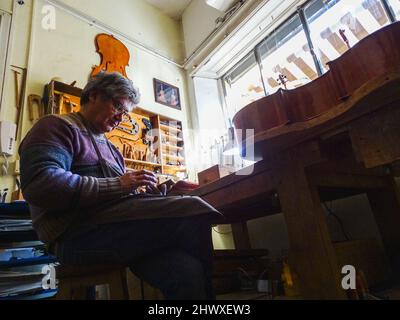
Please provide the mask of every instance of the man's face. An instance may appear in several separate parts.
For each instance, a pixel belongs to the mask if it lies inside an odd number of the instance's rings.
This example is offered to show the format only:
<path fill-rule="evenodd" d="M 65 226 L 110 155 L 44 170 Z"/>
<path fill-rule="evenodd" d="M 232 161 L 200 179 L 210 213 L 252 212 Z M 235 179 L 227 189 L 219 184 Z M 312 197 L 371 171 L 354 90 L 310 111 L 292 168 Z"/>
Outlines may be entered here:
<path fill-rule="evenodd" d="M 95 94 L 90 97 L 91 102 L 90 107 L 93 108 L 91 113 L 94 117 L 91 117 L 91 123 L 99 133 L 104 133 L 109 132 L 119 125 L 122 120 L 124 116 L 128 111 L 129 100 L 124 98 L 118 99 L 113 100 L 105 98 L 98 94 Z"/>

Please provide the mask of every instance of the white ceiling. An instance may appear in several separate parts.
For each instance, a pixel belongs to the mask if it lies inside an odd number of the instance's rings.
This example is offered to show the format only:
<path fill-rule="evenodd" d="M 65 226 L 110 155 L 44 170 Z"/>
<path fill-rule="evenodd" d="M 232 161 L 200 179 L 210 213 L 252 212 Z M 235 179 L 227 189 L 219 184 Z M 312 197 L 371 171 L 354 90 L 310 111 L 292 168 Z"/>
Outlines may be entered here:
<path fill-rule="evenodd" d="M 183 13 L 192 0 L 145 0 L 145 1 L 154 6 L 158 8 L 173 19 L 180 20 Z"/>

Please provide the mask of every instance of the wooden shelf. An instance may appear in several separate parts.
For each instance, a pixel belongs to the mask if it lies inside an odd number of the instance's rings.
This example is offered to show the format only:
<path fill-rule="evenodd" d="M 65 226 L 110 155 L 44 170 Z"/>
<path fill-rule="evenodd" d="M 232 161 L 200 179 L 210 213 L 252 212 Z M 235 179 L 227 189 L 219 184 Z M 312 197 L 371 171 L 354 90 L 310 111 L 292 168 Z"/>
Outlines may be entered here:
<path fill-rule="evenodd" d="M 171 155 L 167 154 L 163 154 L 163 157 L 174 160 L 180 161 L 184 161 L 185 159 L 184 157 Z"/>
<path fill-rule="evenodd" d="M 170 135 L 166 135 L 163 131 L 162 133 L 162 137 L 166 138 L 169 142 L 170 141 L 182 142 L 183 140 L 182 138 L 178 138 L 178 137 Z"/>
<path fill-rule="evenodd" d="M 163 165 L 156 163 L 148 162 L 144 161 L 131 159 L 125 158 L 124 159 L 126 163 L 134 163 L 144 165 L 156 167 L 160 167 Z"/>
<path fill-rule="evenodd" d="M 167 132 L 171 131 L 172 132 L 181 133 L 182 131 L 182 130 L 176 127 L 170 126 L 164 124 L 160 124 L 160 128 L 163 130 L 167 131 Z"/>
<path fill-rule="evenodd" d="M 186 171 L 186 167 L 185 166 L 169 165 L 163 165 L 163 168 L 173 170 L 179 172 L 184 172 Z"/>
<path fill-rule="evenodd" d="M 178 151 L 183 151 L 184 149 L 185 148 L 174 145 L 167 144 L 163 143 L 162 145 L 163 149 Z"/>
<path fill-rule="evenodd" d="M 135 170 L 135 168 L 144 168 L 157 173 L 171 176 L 177 178 L 176 174 L 179 172 L 186 172 L 186 166 L 177 164 L 185 164 L 185 150 L 182 126 L 182 121 L 157 114 L 141 108 L 137 107 L 129 114 L 139 125 L 139 133 L 133 134 L 131 128 L 131 124 L 121 124 L 121 128 L 117 128 L 106 135 L 110 140 L 123 155 L 127 170 Z M 56 81 L 47 84 L 46 108 L 50 106 L 50 102 L 54 101 L 58 104 L 60 100 L 60 96 L 67 96 L 74 105 L 71 104 L 73 112 L 79 111 L 80 105 L 80 98 L 82 93 L 82 89 Z M 149 146 L 138 135 L 142 136 L 144 128 L 143 120 L 148 121 L 157 132 L 157 142 L 161 144 L 160 146 L 153 143 L 151 151 L 156 157 L 146 158 L 136 155 L 134 151 L 141 155 L 147 154 L 149 150 Z M 65 113 L 69 112 L 68 105 L 64 102 L 65 106 L 59 108 L 59 113 Z M 129 158 L 134 155 L 143 159 L 150 159 L 161 163 L 138 160 Z M 51 108 L 50 110 L 56 111 L 58 108 Z M 169 166 L 165 163 L 171 163 Z"/>

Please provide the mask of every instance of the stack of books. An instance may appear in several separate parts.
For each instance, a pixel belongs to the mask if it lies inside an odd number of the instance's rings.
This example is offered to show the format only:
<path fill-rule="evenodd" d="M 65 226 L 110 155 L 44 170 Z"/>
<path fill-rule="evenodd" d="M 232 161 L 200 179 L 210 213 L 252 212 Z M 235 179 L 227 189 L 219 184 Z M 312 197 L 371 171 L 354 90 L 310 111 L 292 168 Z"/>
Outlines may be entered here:
<path fill-rule="evenodd" d="M 24 200 L 6 204 L 0 203 L 0 300 L 32 300 L 49 298 L 54 296 L 57 292 L 54 266 L 57 262 L 56 258 L 48 254 L 45 245 L 38 238 L 32 227 L 32 222 L 30 218 L 28 205 Z"/>

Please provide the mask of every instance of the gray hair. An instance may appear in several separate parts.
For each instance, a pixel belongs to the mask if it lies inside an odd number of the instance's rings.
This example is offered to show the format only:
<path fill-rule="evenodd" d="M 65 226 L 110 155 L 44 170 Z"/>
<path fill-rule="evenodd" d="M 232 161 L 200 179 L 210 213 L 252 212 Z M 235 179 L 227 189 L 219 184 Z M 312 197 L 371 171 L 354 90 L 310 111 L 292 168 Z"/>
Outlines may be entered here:
<path fill-rule="evenodd" d="M 84 88 L 80 99 L 80 103 L 82 107 L 86 105 L 89 101 L 90 94 L 94 93 L 98 93 L 102 95 L 105 99 L 116 100 L 121 98 L 128 99 L 131 103 L 131 108 L 137 105 L 140 101 L 140 93 L 138 88 L 133 85 L 132 81 L 126 78 L 122 74 L 115 72 L 101 72 L 90 78 L 88 82 Z"/>

